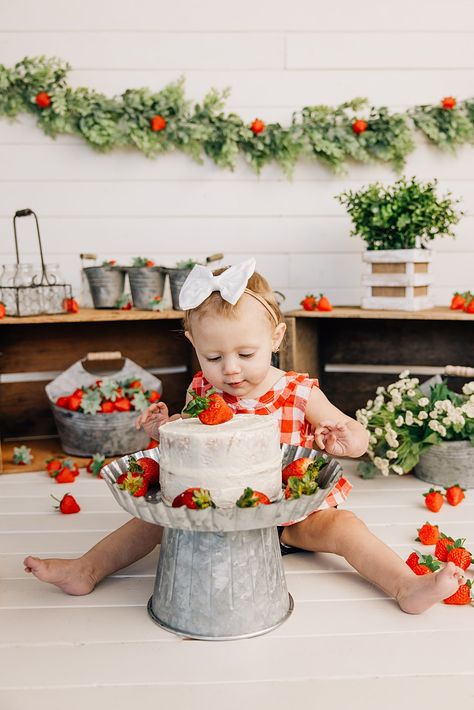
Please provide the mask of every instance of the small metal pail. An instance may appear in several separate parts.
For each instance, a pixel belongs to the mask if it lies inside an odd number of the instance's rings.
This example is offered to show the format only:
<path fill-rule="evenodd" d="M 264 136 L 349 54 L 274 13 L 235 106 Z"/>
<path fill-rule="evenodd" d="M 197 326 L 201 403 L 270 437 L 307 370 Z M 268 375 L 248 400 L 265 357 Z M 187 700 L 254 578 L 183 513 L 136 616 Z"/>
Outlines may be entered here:
<path fill-rule="evenodd" d="M 157 297 L 162 298 L 164 289 L 165 275 L 160 267 L 129 267 L 127 270 L 128 274 L 133 303 L 136 308 L 142 309 L 151 310 L 153 301 Z"/>
<path fill-rule="evenodd" d="M 166 268 L 165 270 L 169 277 L 171 295 L 172 299 L 172 306 L 174 310 L 180 310 L 179 301 L 179 294 L 184 283 L 191 270 L 192 269 Z"/>
<path fill-rule="evenodd" d="M 116 308 L 118 301 L 124 290 L 125 274 L 125 270 L 117 267 L 90 266 L 83 269 L 87 277 L 95 309 L 96 308 Z"/>

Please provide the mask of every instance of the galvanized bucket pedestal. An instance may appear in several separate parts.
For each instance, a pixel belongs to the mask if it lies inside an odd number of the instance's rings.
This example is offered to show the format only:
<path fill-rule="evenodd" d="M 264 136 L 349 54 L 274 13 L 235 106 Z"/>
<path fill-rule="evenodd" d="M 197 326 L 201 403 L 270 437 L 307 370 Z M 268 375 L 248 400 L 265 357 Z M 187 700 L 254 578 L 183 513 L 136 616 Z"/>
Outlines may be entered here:
<path fill-rule="evenodd" d="M 293 610 L 293 600 L 288 593 L 276 527 L 254 530 L 226 532 L 199 532 L 166 528 L 163 535 L 154 592 L 148 603 L 148 611 L 152 619 L 160 626 L 181 636 L 204 640 L 226 640 L 253 636 L 269 632 L 285 621 Z"/>
<path fill-rule="evenodd" d="M 127 469 L 128 455 L 112 462 L 101 470 L 101 474 L 121 506 L 136 517 L 165 527 L 153 594 L 148 603 L 148 611 L 153 621 L 165 629 L 183 637 L 204 640 L 232 640 L 256 636 L 270 631 L 285 621 L 293 611 L 293 601 L 287 590 L 276 525 L 303 518 L 319 507 L 342 474 L 342 469 L 336 460 L 330 460 L 320 473 L 320 487 L 316 493 L 293 500 L 281 499 L 271 504 L 245 509 L 240 508 L 193 510 L 185 508 L 173 508 L 162 501 L 159 491 L 150 491 L 146 497 L 136 498 L 114 484 L 118 476 Z M 159 449 L 155 448 L 135 455 L 147 455 L 159 462 Z"/>

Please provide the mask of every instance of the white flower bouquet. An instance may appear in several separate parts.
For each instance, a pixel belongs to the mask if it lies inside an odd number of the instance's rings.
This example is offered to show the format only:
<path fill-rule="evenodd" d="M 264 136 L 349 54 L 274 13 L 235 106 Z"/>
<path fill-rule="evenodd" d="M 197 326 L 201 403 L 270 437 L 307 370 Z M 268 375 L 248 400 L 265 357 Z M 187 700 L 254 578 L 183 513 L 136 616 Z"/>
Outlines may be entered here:
<path fill-rule="evenodd" d="M 362 477 L 369 478 L 380 472 L 387 476 L 391 471 L 400 475 L 410 472 L 418 462 L 423 451 L 432 446 L 447 441 L 469 441 L 474 447 L 474 380 L 463 385 L 462 394 L 452 391 L 444 380 L 431 385 L 428 395 L 423 392 L 417 378 L 411 378 L 409 371 L 403 371 L 398 380 L 387 387 L 377 387 L 375 400 L 368 400 L 366 407 L 356 411 L 356 418 L 370 433 L 368 453 L 370 461 L 361 463 L 359 467 Z"/>

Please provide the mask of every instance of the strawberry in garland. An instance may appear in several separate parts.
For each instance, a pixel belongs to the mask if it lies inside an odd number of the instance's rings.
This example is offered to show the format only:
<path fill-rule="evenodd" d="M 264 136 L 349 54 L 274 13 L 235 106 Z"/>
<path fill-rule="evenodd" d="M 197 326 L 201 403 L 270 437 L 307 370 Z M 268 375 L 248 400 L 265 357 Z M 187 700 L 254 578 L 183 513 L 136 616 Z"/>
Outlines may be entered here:
<path fill-rule="evenodd" d="M 271 503 L 270 499 L 263 493 L 258 491 L 254 491 L 251 487 L 247 487 L 241 497 L 236 501 L 236 505 L 241 508 L 256 507 L 261 504 L 267 505 Z"/>
<path fill-rule="evenodd" d="M 188 404 L 183 412 L 193 417 L 198 417 L 203 424 L 210 425 L 215 425 L 225 423 L 233 418 L 233 412 L 222 397 L 218 394 L 214 388 L 210 388 L 205 396 L 200 396 L 191 389 L 190 393 L 193 398 Z"/>
<path fill-rule="evenodd" d="M 252 131 L 255 135 L 258 135 L 264 132 L 266 125 L 261 119 L 257 118 L 256 118 L 252 123 L 250 127 Z"/>
<path fill-rule="evenodd" d="M 441 102 L 442 108 L 449 110 L 451 110 L 455 108 L 456 104 L 457 103 L 455 98 L 451 96 L 450 96 L 443 98 Z"/>
<path fill-rule="evenodd" d="M 44 109 L 42 108 L 47 108 L 51 105 L 52 101 L 50 95 L 46 92 L 40 92 L 35 96 L 35 101 L 38 107 Z"/>
<path fill-rule="evenodd" d="M 367 130 L 368 126 L 367 122 L 361 119 L 357 120 L 352 123 L 352 129 L 354 133 L 358 135 L 359 134 L 363 133 Z"/>
<path fill-rule="evenodd" d="M 165 129 L 167 124 L 166 120 L 162 115 L 158 114 L 153 116 L 150 121 L 151 130 L 155 132 L 159 132 Z"/>

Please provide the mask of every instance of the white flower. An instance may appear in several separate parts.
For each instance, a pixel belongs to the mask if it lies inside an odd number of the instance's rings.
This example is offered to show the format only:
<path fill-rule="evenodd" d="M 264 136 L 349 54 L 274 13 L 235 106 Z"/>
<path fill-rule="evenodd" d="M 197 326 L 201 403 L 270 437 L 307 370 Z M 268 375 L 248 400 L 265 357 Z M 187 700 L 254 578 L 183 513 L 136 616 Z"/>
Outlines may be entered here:
<path fill-rule="evenodd" d="M 447 436 L 446 435 L 446 429 L 443 425 L 439 424 L 438 433 L 443 437 Z"/>
<path fill-rule="evenodd" d="M 404 423 L 404 419 L 403 416 L 399 415 L 395 420 L 395 423 L 397 427 L 401 427 Z"/>
<path fill-rule="evenodd" d="M 387 458 L 389 459 L 393 459 L 397 458 L 398 455 L 396 451 L 392 450 L 388 450 L 386 453 Z"/>
<path fill-rule="evenodd" d="M 395 408 L 394 404 L 392 402 L 388 402 L 386 406 L 387 406 L 387 410 L 390 412 L 394 412 Z"/>
<path fill-rule="evenodd" d="M 375 430 L 375 435 L 378 437 L 382 436 L 383 432 L 383 431 L 380 427 L 376 427 Z"/>
<path fill-rule="evenodd" d="M 391 395 L 392 401 L 394 405 L 400 405 L 402 401 L 402 398 L 401 393 L 395 390 L 391 392 Z"/>
<path fill-rule="evenodd" d="M 373 400 L 368 400 L 367 405 L 366 404 L 367 409 L 368 409 L 372 408 L 373 404 Z"/>
<path fill-rule="evenodd" d="M 413 424 L 413 420 L 414 420 L 413 414 L 411 411 L 407 411 L 405 415 L 405 421 L 408 426 L 410 426 Z"/>
<path fill-rule="evenodd" d="M 378 440 L 376 436 L 372 434 L 369 439 L 370 443 L 375 444 L 376 444 Z"/>
<path fill-rule="evenodd" d="M 462 390 L 464 394 L 469 395 L 469 394 L 474 393 L 474 381 L 472 381 L 463 385 L 463 386 Z"/>
<path fill-rule="evenodd" d="M 403 467 L 397 464 L 392 464 L 392 470 L 396 473 L 400 475 L 404 474 L 403 473 Z"/>
<path fill-rule="evenodd" d="M 403 371 L 399 374 L 399 379 L 405 379 L 409 377 L 410 373 L 410 372 L 408 369 Z"/>
<path fill-rule="evenodd" d="M 382 386 L 378 386 L 380 387 L 377 387 L 376 392 L 377 395 L 381 395 L 384 394 L 385 390 L 386 389 Z"/>
<path fill-rule="evenodd" d="M 368 425 L 368 421 L 367 417 L 360 414 L 357 417 L 358 421 L 365 427 Z"/>
<path fill-rule="evenodd" d="M 436 411 L 433 411 L 429 412 L 429 417 L 433 419 L 436 419 L 438 415 L 438 412 Z"/>
<path fill-rule="evenodd" d="M 410 388 L 407 392 L 407 395 L 411 398 L 415 397 L 416 395 L 416 394 L 415 390 L 411 389 Z"/>
<path fill-rule="evenodd" d="M 418 400 L 418 402 L 419 406 L 424 407 L 428 405 L 429 404 L 429 400 L 427 397 L 423 397 Z"/>
<path fill-rule="evenodd" d="M 428 413 L 425 411 L 421 411 L 418 416 L 420 420 L 424 420 L 428 418 Z"/>

